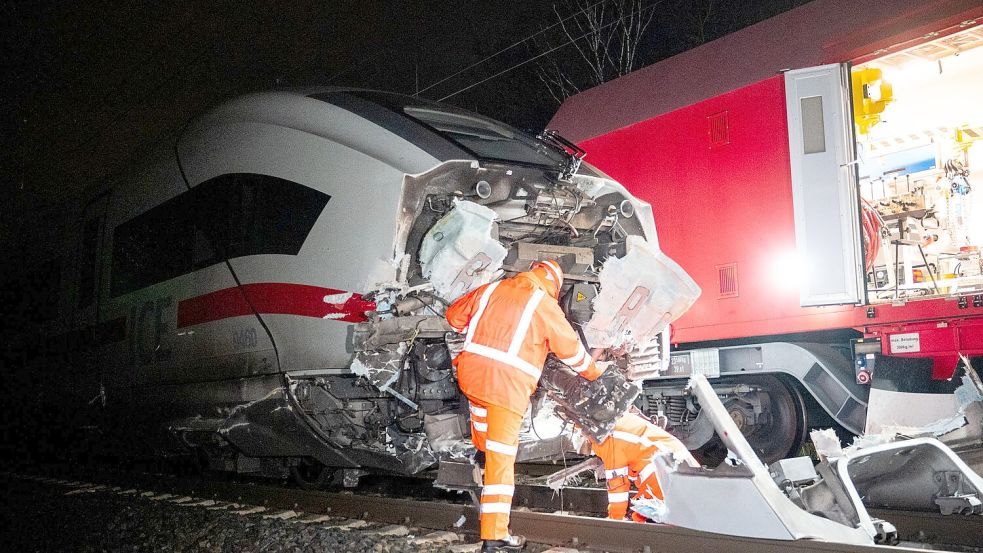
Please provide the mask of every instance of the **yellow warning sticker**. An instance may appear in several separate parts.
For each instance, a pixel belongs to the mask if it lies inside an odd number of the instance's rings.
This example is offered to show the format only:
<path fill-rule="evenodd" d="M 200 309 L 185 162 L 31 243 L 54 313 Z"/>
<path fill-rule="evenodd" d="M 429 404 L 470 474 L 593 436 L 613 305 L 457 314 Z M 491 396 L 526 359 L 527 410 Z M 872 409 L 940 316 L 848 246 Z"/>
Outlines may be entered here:
<path fill-rule="evenodd" d="M 578 292 L 576 297 L 576 301 L 579 302 L 580 302 L 587 298 L 586 297 L 582 292 Z"/>

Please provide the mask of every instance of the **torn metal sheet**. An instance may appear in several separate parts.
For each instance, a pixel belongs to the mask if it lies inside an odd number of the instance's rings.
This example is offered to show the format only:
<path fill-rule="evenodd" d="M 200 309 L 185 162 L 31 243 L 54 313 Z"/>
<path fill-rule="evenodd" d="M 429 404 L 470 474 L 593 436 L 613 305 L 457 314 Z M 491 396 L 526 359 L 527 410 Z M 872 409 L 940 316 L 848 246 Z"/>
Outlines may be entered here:
<path fill-rule="evenodd" d="M 457 201 L 453 209 L 436 223 L 427 233 L 420 248 L 420 260 L 423 276 L 429 279 L 438 295 L 451 302 L 464 294 L 493 280 L 501 267 L 507 251 L 493 236 L 493 226 L 498 215 L 493 210 L 469 201 Z"/>
<path fill-rule="evenodd" d="M 869 398 L 865 434 L 877 434 L 886 432 L 888 427 L 903 428 L 922 428 L 944 421 L 961 418 L 958 402 L 954 394 L 943 394 L 900 392 L 871 388 Z M 911 409 L 910 405 L 918 405 L 918 409 Z"/>
<path fill-rule="evenodd" d="M 983 514 L 983 479 L 978 475 L 949 448 L 934 438 L 917 438 L 861 448 L 855 448 L 839 458 L 830 460 L 830 464 L 854 501 L 870 508 L 937 511 L 943 514 Z"/>
<path fill-rule="evenodd" d="M 877 389 L 871 389 L 865 437 L 860 438 L 861 443 L 871 443 L 871 439 L 880 443 L 892 442 L 897 435 L 909 437 L 936 437 L 952 447 L 966 448 L 983 444 L 983 384 L 968 358 L 961 355 L 965 373 L 961 378 L 962 384 L 950 394 L 919 394 Z M 919 409 L 907 408 L 916 403 Z"/>
<path fill-rule="evenodd" d="M 467 416 L 456 413 L 449 413 L 445 414 L 429 415 L 424 416 L 424 429 L 432 450 L 443 459 L 464 460 L 474 453 L 474 448 L 470 443 L 469 426 Z"/>
<path fill-rule="evenodd" d="M 350 368 L 353 374 L 364 377 L 381 391 L 389 393 L 413 409 L 418 408 L 417 404 L 391 387 L 401 374 L 407 349 L 407 345 L 403 342 L 383 348 L 367 351 L 358 351 L 351 363 Z"/>
<path fill-rule="evenodd" d="M 771 478 L 768 470 L 756 456 L 704 376 L 698 375 L 691 379 L 689 388 L 709 417 L 722 441 L 740 464 L 736 466 L 723 465 L 713 470 L 673 463 L 667 456 L 659 455 L 654 459 L 666 506 L 665 522 L 692 529 L 739 536 L 785 540 L 816 539 L 844 543 L 869 544 L 874 542 L 875 529 L 849 526 L 807 512 L 790 500 Z M 732 501 L 707 501 L 706 498 L 738 498 L 742 507 L 736 510 Z"/>
<path fill-rule="evenodd" d="M 693 279 L 688 276 L 682 268 L 653 245 L 636 236 L 628 236 L 628 253 L 622 258 L 608 258 L 600 273 L 600 292 L 593 303 L 594 314 L 583 330 L 591 348 L 619 348 L 644 352 L 652 348 L 652 343 L 662 340 L 661 334 L 670 322 L 678 318 L 695 302 L 701 291 Z M 668 363 L 668 357 L 663 354 L 663 362 Z"/>
<path fill-rule="evenodd" d="M 600 481 L 604 475 L 604 466 L 602 461 L 597 457 L 591 457 L 575 465 L 555 472 L 547 477 L 546 481 L 546 485 L 553 490 L 558 490 L 567 486 L 570 481 L 578 479 L 581 474 L 589 472 L 594 476 L 595 481 Z"/>
<path fill-rule="evenodd" d="M 842 456 L 843 452 L 839 438 L 833 429 L 823 429 L 821 430 L 815 430 L 810 433 L 810 437 L 818 455 L 821 459 L 834 458 Z"/>

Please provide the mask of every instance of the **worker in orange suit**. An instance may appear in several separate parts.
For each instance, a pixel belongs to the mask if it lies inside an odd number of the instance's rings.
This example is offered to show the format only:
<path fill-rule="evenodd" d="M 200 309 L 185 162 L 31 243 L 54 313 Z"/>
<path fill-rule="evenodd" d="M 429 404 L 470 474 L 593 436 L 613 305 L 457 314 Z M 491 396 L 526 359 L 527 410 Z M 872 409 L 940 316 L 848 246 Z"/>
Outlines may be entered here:
<path fill-rule="evenodd" d="M 510 535 L 508 528 L 514 484 L 514 467 L 520 427 L 531 396 L 535 392 L 547 354 L 551 352 L 586 379 L 595 380 L 601 372 L 556 302 L 563 282 L 563 271 L 555 260 L 534 263 L 529 271 L 482 286 L 455 301 L 446 311 L 446 319 L 457 332 L 466 334 L 463 349 L 454 361 L 460 388 L 470 402 L 472 440 L 477 449 L 485 454 L 485 468 L 480 510 L 480 534 L 483 541 L 482 552 L 501 551 L 520 551 L 524 546 L 524 539 Z"/>
<path fill-rule="evenodd" d="M 664 499 L 662 489 L 657 479 L 653 457 L 659 453 L 667 452 L 695 467 L 699 465 L 682 442 L 638 413 L 630 411 L 617 420 L 611 434 L 599 444 L 591 440 L 594 454 L 598 456 L 604 464 L 608 495 L 608 518 L 621 520 L 626 517 L 629 506 L 629 492 L 633 482 L 638 490 L 636 497 Z M 645 518 L 633 511 L 632 520 L 645 523 Z"/>

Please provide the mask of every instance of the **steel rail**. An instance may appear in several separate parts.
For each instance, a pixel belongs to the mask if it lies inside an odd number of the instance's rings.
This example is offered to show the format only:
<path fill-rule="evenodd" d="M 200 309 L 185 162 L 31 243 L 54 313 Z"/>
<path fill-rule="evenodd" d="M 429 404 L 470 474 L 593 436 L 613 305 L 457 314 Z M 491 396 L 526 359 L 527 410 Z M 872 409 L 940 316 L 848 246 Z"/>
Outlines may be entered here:
<path fill-rule="evenodd" d="M 945 516 L 940 513 L 881 509 L 868 509 L 871 516 L 885 520 L 893 524 L 897 529 L 899 538 L 903 541 L 927 542 L 952 546 L 983 547 L 983 517 L 975 516 L 949 515 Z M 555 492 L 547 487 L 534 485 L 517 485 L 513 499 L 513 505 L 557 511 L 572 511 L 580 514 L 602 516 L 606 515 L 607 503 L 606 490 L 598 488 L 569 487 Z"/>
<path fill-rule="evenodd" d="M 691 551 L 703 550 L 718 553 L 791 553 L 826 552 L 865 553 L 915 553 L 923 549 L 869 545 L 854 545 L 806 540 L 785 541 L 738 537 L 654 524 L 642 524 L 591 517 L 533 512 L 519 508 L 512 512 L 512 529 L 535 543 L 621 553 L 641 552 L 645 553 Z M 126 474 L 128 475 L 98 475 L 102 483 L 143 488 L 147 490 L 263 506 L 269 509 L 284 509 L 426 528 L 477 534 L 478 512 L 472 505 L 293 489 L 274 486 L 163 476 Z"/>

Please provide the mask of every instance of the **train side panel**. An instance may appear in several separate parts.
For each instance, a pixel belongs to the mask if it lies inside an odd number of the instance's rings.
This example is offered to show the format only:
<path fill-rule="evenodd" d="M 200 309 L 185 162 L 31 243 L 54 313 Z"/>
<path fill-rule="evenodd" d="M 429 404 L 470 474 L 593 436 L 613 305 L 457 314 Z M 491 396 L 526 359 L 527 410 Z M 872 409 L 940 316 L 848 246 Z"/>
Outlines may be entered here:
<path fill-rule="evenodd" d="M 591 152 L 591 161 L 615 179 L 630 184 L 634 193 L 652 203 L 659 234 L 665 237 L 664 248 L 705 290 L 691 310 L 674 324 L 674 342 L 685 342 L 793 332 L 848 325 L 851 307 L 801 308 L 794 266 L 795 248 L 783 80 L 781 75 L 584 142 L 584 148 Z"/>
<path fill-rule="evenodd" d="M 327 196 L 326 204 L 295 255 L 260 255 L 235 257 L 229 261 L 245 290 L 245 302 L 257 310 L 276 341 L 281 369 L 285 371 L 347 367 L 351 355 L 346 346 L 350 322 L 363 321 L 367 304 L 359 296 L 380 283 L 395 280 L 396 266 L 392 258 L 397 224 L 397 205 L 405 172 L 420 172 L 439 163 L 415 146 L 342 109 L 314 99 L 288 95 L 286 113 L 300 113 L 305 116 L 295 124 L 311 127 L 298 129 L 289 121 L 275 125 L 257 120 L 252 111 L 263 107 L 261 102 L 245 98 L 205 119 L 200 127 L 190 129 L 180 146 L 182 161 L 192 186 L 226 173 L 262 173 L 303 185 Z M 229 338 L 238 331 L 222 324 L 233 324 L 244 317 L 185 326 L 188 330 Z M 205 310 L 222 296 L 188 299 Z M 216 294 L 221 288 L 202 290 L 202 294 Z"/>

